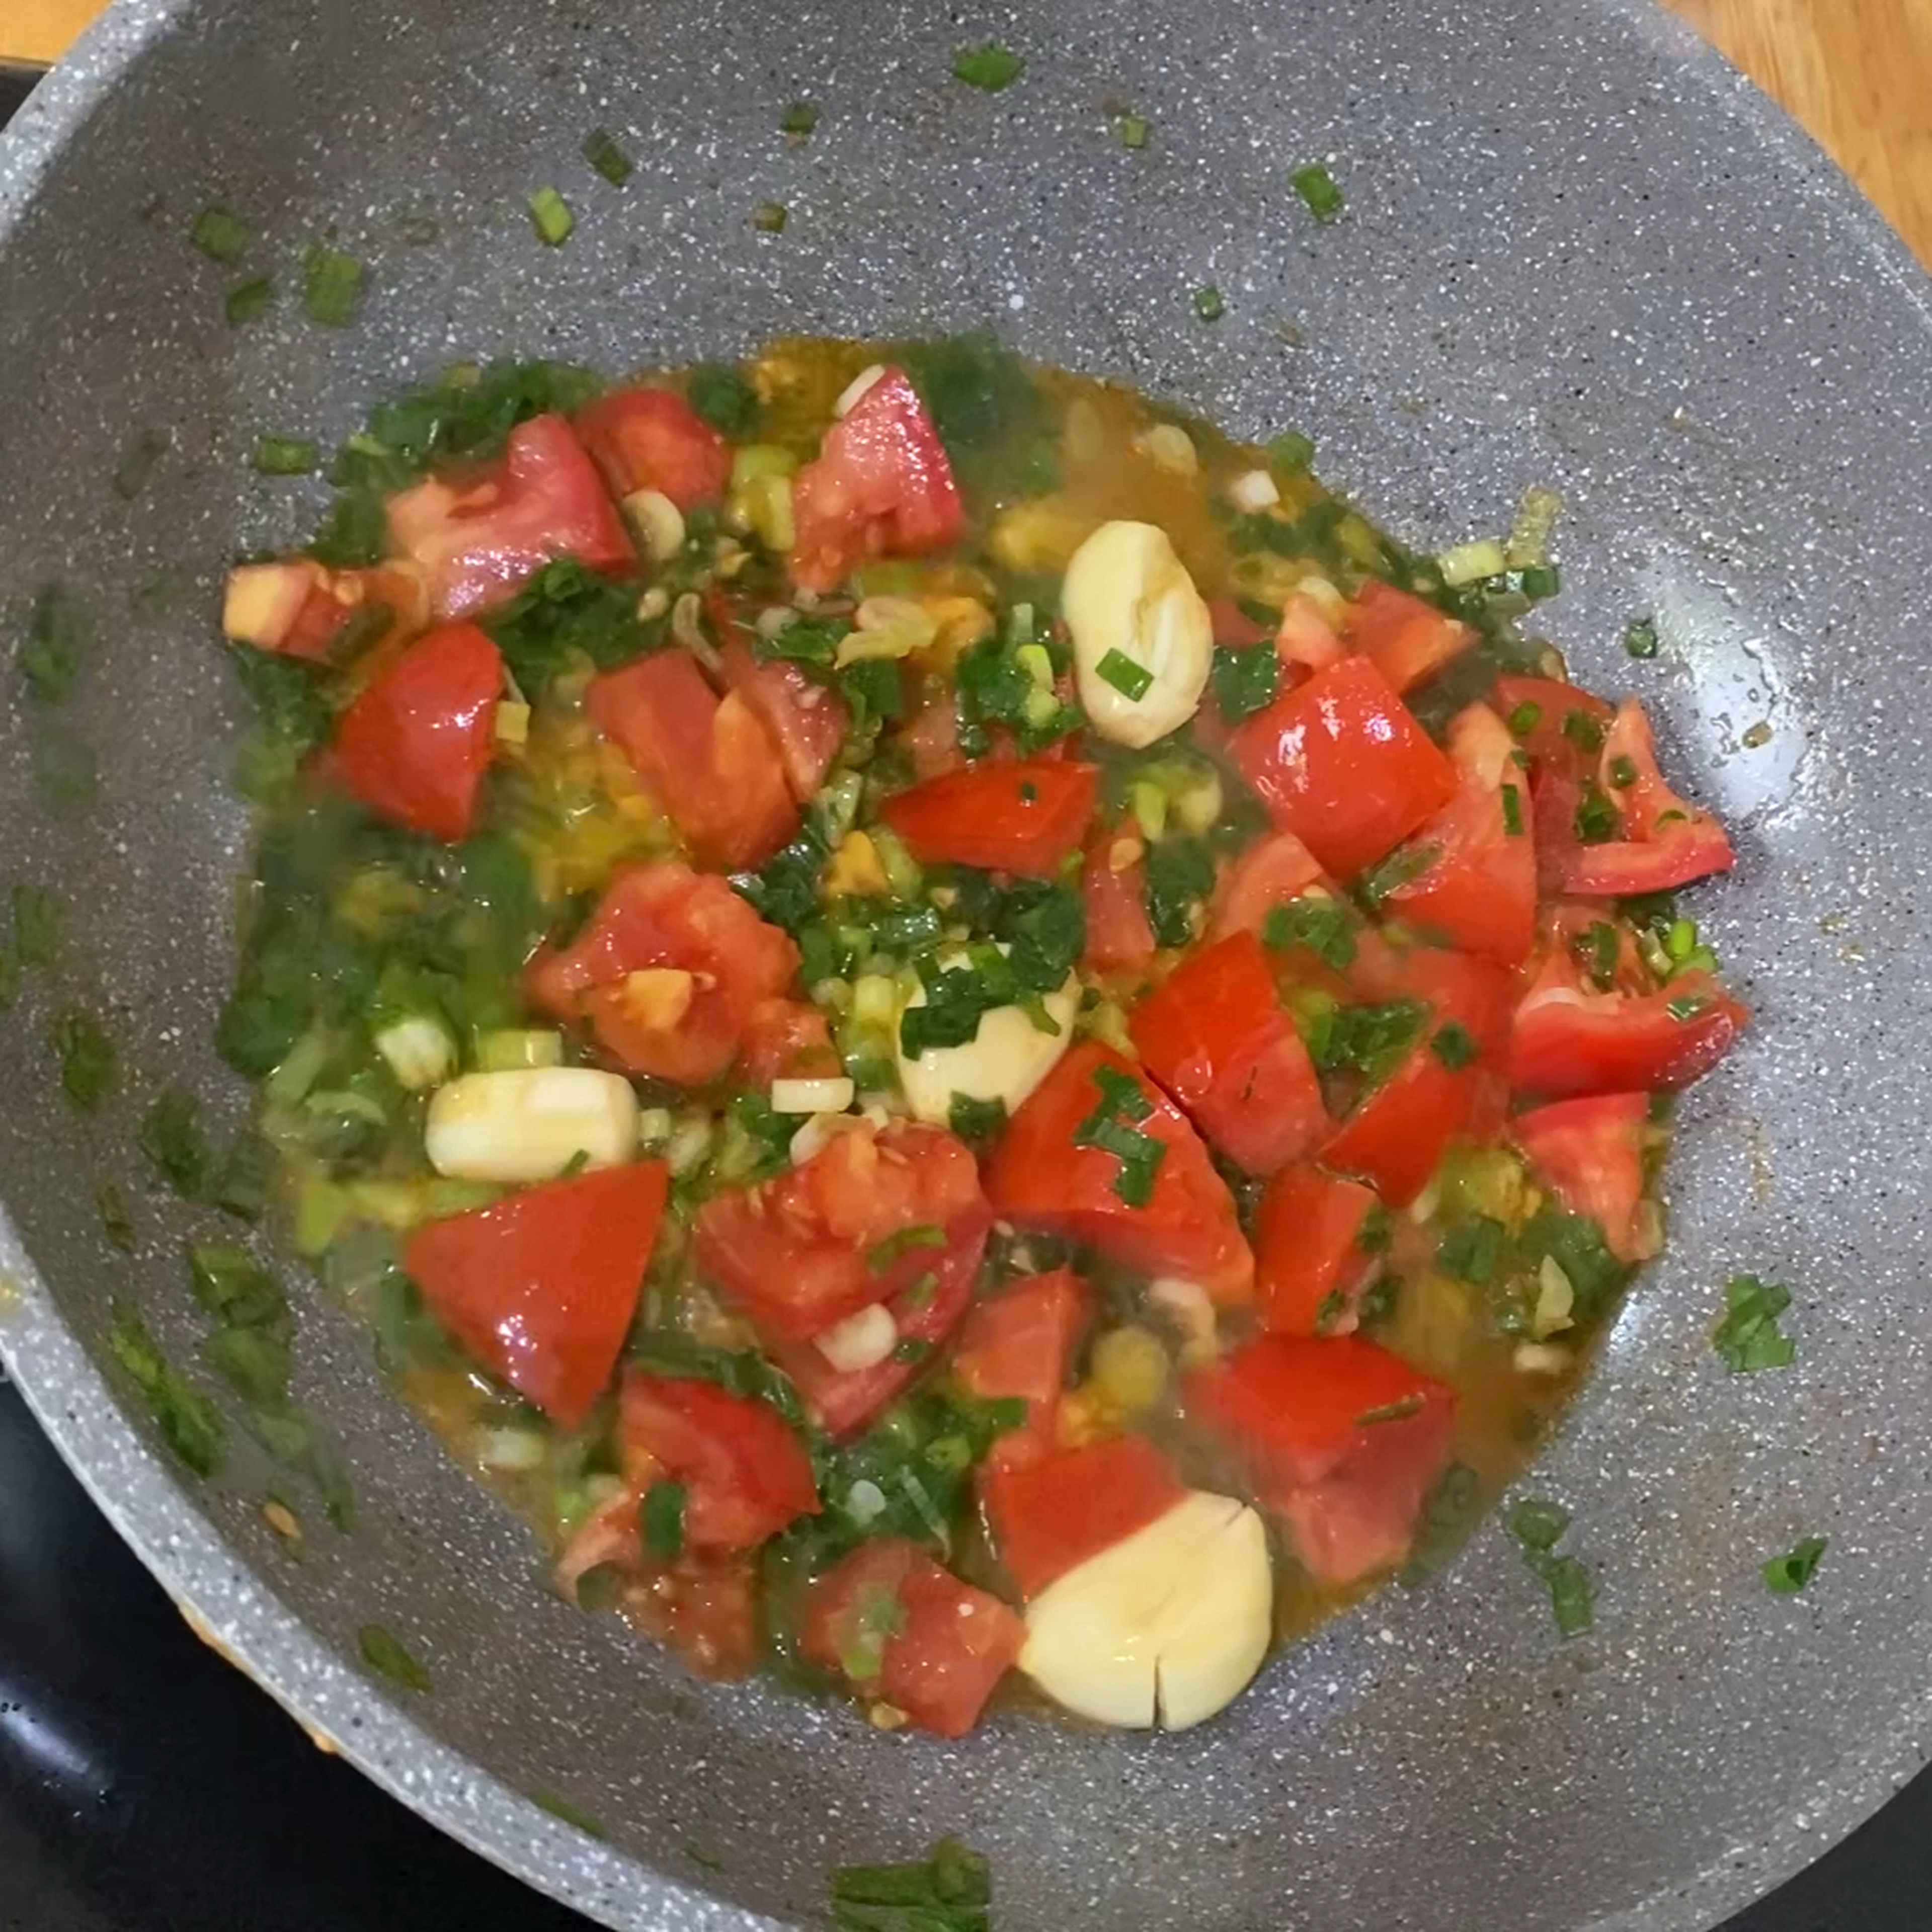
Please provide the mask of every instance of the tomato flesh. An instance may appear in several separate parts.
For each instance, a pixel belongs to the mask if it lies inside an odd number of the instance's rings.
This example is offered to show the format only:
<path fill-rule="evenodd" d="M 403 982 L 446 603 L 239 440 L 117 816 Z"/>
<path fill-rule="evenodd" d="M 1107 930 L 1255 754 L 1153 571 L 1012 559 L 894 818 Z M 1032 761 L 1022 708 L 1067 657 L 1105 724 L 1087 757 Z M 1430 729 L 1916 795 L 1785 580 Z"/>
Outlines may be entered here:
<path fill-rule="evenodd" d="M 1340 660 L 1248 720 L 1234 733 L 1229 748 L 1234 763 L 1279 829 L 1296 835 L 1328 872 L 1348 878 L 1380 859 L 1448 802 L 1456 790 L 1456 774 L 1448 760 L 1420 729 L 1383 674 L 1366 658 Z"/>
<path fill-rule="evenodd" d="M 821 788 L 838 754 L 850 724 L 850 711 L 836 692 L 811 680 L 797 665 L 781 659 L 759 664 L 741 638 L 728 634 L 719 652 L 725 682 L 764 727 L 778 751 L 786 782 L 794 799 L 803 805 Z"/>
<path fill-rule="evenodd" d="M 1396 693 L 1404 693 L 1441 670 L 1474 643 L 1474 632 L 1426 602 L 1378 579 L 1366 583 L 1344 616 L 1344 634 L 1348 645 L 1372 662 Z"/>
<path fill-rule="evenodd" d="M 502 661 L 494 643 L 473 625 L 455 624 L 432 631 L 410 646 L 363 690 L 338 723 L 328 764 L 330 775 L 382 818 L 450 842 L 465 838 L 473 828 L 478 790 L 494 751 L 496 708 L 503 680 Z"/>
<path fill-rule="evenodd" d="M 1648 1094 L 1609 1094 L 1555 1102 L 1519 1115 L 1511 1122 L 1511 1132 L 1519 1147 L 1568 1210 L 1598 1221 L 1612 1253 L 1627 1262 L 1640 1262 L 1655 1251 L 1657 1229 L 1653 1218 L 1645 1210 L 1644 1155 L 1650 1139 Z"/>
<path fill-rule="evenodd" d="M 470 1354 L 566 1430 L 579 1426 L 610 1378 L 629 1327 L 662 1221 L 669 1174 L 662 1162 L 646 1160 L 574 1176 L 521 1190 L 490 1206 L 425 1223 L 410 1236 L 403 1263 L 431 1312 Z"/>
<path fill-rule="evenodd" d="M 1330 1124 L 1310 1056 L 1276 998 L 1273 976 L 1259 941 L 1251 932 L 1240 931 L 1190 956 L 1136 1009 L 1130 1022 L 1131 1035 L 1148 1070 L 1216 1148 L 1252 1173 L 1268 1173 L 1307 1152 L 1325 1136 Z"/>
<path fill-rule="evenodd" d="M 1323 880 L 1322 867 L 1298 838 L 1286 832 L 1264 834 L 1240 856 L 1221 880 L 1216 895 L 1208 938 L 1217 940 L 1241 930 L 1262 936 L 1270 914 L 1279 907 L 1286 905 Z"/>
<path fill-rule="evenodd" d="M 1072 1048 L 1016 1114 L 987 1170 L 987 1191 L 995 1212 L 1018 1226 L 1088 1243 L 1122 1265 L 1152 1276 L 1174 1276 L 1193 1282 L 1218 1304 L 1244 1304 L 1252 1294 L 1253 1262 L 1226 1184 L 1184 1115 L 1126 1060 L 1096 1041 Z M 1076 1140 L 1080 1128 L 1106 1098 L 1094 1076 L 1102 1069 L 1132 1084 L 1147 1111 L 1132 1126 L 1162 1147 L 1147 1202 L 1135 1205 L 1120 1195 L 1123 1162 L 1113 1152 Z"/>
<path fill-rule="evenodd" d="M 1090 842 L 1082 879 L 1087 933 L 1084 962 L 1096 972 L 1142 971 L 1152 962 L 1156 944 L 1145 907 L 1145 868 L 1140 856 L 1117 864 L 1120 846 L 1138 853 L 1139 842 L 1124 830 L 1112 833 L 1102 832 Z"/>
<path fill-rule="evenodd" d="M 748 1086 L 762 1091 L 778 1079 L 836 1079 L 843 1075 L 843 1064 L 832 1038 L 829 1023 L 823 1010 L 806 1002 L 782 998 L 760 1000 L 750 1008 L 746 1018 L 739 1060 L 740 1074 Z"/>
<path fill-rule="evenodd" d="M 922 864 L 959 864 L 1032 876 L 1048 877 L 1085 839 L 1097 795 L 1097 769 L 1064 758 L 988 760 L 929 780 L 884 800 L 880 816 Z"/>
<path fill-rule="evenodd" d="M 573 419 L 575 432 L 614 496 L 621 499 L 642 490 L 656 490 L 683 511 L 722 500 L 731 471 L 731 454 L 724 440 L 682 398 L 665 389 L 644 387 L 616 390 L 584 406 Z"/>
<path fill-rule="evenodd" d="M 1092 1292 L 1070 1269 L 1062 1268 L 1024 1278 L 974 1306 L 961 1328 L 952 1364 L 953 1376 L 968 1393 L 982 1400 L 1018 1399 L 1028 1404 L 1025 1422 L 996 1442 L 988 1466 L 1035 1458 L 1052 1448 L 1063 1388 L 1080 1334 L 1093 1316 Z"/>
<path fill-rule="evenodd" d="M 1309 1335 L 1351 1333 L 1357 1325 L 1360 1295 L 1377 1269 L 1377 1256 L 1361 1245 L 1366 1227 L 1379 1204 L 1372 1189 L 1306 1164 L 1286 1168 L 1273 1178 L 1258 1208 L 1255 1226 L 1257 1304 L 1263 1326 L 1272 1333 Z"/>

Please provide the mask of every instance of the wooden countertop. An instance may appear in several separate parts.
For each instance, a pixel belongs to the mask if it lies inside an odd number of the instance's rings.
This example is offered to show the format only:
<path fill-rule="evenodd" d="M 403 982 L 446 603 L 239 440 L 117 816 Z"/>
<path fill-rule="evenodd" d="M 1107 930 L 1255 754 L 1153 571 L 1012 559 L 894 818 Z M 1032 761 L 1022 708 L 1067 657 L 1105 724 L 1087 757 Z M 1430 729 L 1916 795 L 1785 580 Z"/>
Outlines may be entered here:
<path fill-rule="evenodd" d="M 1932 0 L 1666 0 L 1790 110 L 1842 164 L 1932 267 Z M 47 62 L 55 58 L 96 8 L 99 0 L 0 0 L 0 58 Z"/>

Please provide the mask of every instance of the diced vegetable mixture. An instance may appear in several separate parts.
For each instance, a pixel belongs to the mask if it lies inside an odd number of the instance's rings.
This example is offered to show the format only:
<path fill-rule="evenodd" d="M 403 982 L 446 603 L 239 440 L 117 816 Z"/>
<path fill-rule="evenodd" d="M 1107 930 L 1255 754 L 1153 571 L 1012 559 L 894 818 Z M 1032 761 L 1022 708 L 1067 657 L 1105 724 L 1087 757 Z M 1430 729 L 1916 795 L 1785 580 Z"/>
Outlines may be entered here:
<path fill-rule="evenodd" d="M 1318 484 L 1302 436 L 1246 446 L 1118 388 L 1024 365 L 987 338 L 933 344 L 781 343 L 741 369 L 712 365 L 613 385 L 555 364 L 465 367 L 382 406 L 333 460 L 337 502 L 307 554 L 233 572 L 224 625 L 261 718 L 242 774 L 264 815 L 224 1052 L 254 1078 L 294 1238 L 458 1454 L 530 1514 L 554 1548 L 557 1588 L 588 1608 L 615 1608 L 709 1675 L 772 1668 L 802 1687 L 849 1690 L 879 1726 L 963 1733 L 1009 1684 L 1101 1724 L 1183 1728 L 1226 1707 L 1267 1656 L 1384 1577 L 1436 1566 L 1528 1456 L 1636 1268 L 1658 1252 L 1670 1096 L 1723 1056 L 1746 1018 L 1673 892 L 1732 862 L 1724 829 L 1664 777 L 1643 708 L 1580 690 L 1521 622 L 1556 583 L 1540 540 L 1419 560 Z M 1562 1628 L 1588 1622 L 1588 1577 L 1553 1542 L 1524 1544 L 1563 1592 Z"/>

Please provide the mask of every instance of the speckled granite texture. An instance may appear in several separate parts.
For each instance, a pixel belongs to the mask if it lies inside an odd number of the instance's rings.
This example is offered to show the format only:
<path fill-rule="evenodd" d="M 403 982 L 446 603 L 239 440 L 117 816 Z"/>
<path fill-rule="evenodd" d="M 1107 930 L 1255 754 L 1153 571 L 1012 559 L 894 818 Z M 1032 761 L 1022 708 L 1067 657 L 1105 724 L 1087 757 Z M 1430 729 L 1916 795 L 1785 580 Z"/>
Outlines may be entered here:
<path fill-rule="evenodd" d="M 615 1927 L 739 1927 L 812 1915 L 831 1863 L 913 1852 L 950 1829 L 994 1855 L 1002 1927 L 1214 1932 L 1690 1932 L 1772 1882 L 1870 1810 L 1925 1754 L 1932 1493 L 1925 1252 L 1932 771 L 1921 698 L 1932 628 L 1932 336 L 1924 279 L 1809 144 L 1661 14 L 1618 0 L 1225 0 L 1186 10 L 1083 0 L 957 10 L 806 0 L 770 32 L 698 0 L 618 9 L 493 0 L 138 0 L 110 15 L 0 143 L 0 609 L 56 574 L 87 586 L 103 646 L 70 716 L 103 769 L 98 802 L 63 820 L 38 803 L 15 688 L 0 696 L 0 809 L 12 872 L 60 885 L 73 908 L 64 986 L 32 990 L 0 1028 L 0 1196 L 8 1204 L 0 1348 L 42 1418 L 142 1556 L 252 1671 L 384 1784 L 482 1851 Z M 362 1504 L 355 1537 L 292 1561 L 240 1500 L 185 1492 L 95 1370 L 112 1296 L 130 1298 L 184 1358 L 196 1333 L 176 1256 L 189 1216 L 143 1200 L 142 1252 L 124 1262 L 99 1237 L 92 1184 L 130 1170 L 132 1126 L 158 1084 L 183 1077 L 240 1106 L 205 1046 L 226 966 L 242 817 L 220 784 L 236 722 L 212 623 L 224 560 L 305 530 L 317 493 L 251 476 L 244 454 L 260 431 L 338 436 L 370 394 L 454 356 L 548 352 L 615 364 L 736 350 L 781 329 L 902 333 L 992 321 L 1028 354 L 1133 380 L 1250 433 L 1307 430 L 1330 477 L 1422 544 L 1492 532 L 1532 481 L 1563 490 L 1565 593 L 1549 626 L 1590 682 L 1639 688 L 1658 712 L 1669 760 L 1738 829 L 1742 866 L 1698 905 L 1760 1012 L 1749 1044 L 1690 1100 L 1672 1181 L 1673 1246 L 1638 1291 L 1536 1486 L 1576 1510 L 1572 1543 L 1601 1578 L 1596 1631 L 1562 1646 L 1506 1537 L 1492 1527 L 1436 1588 L 1379 1598 L 1286 1659 L 1223 1720 L 1178 1740 L 1094 1737 L 1010 1716 L 964 1745 L 896 1737 L 761 1688 L 695 1689 L 651 1652 L 546 1598 L 528 1536 L 480 1498 L 376 1382 L 361 1340 L 305 1286 L 302 1381 L 348 1446 Z M 1724 1277 L 1746 1267 L 1793 1283 L 1800 1365 L 1780 1376 L 1728 1378 L 1707 1345 Z M 228 331 L 220 274 L 184 244 L 186 223 L 215 198 L 257 223 L 285 296 L 272 320 Z M 68 998 L 107 1012 L 126 1059 L 121 1096 L 83 1121 L 55 1090 L 49 1025 Z M 374 272 L 364 316 L 346 334 L 304 327 L 286 296 L 300 244 L 333 228 Z M 378 1619 L 405 1636 L 439 1686 L 403 1708 L 352 1663 L 356 1628 Z M 1028 55 L 1027 77 L 994 98 L 946 78 L 952 47 L 995 35 Z M 1810 1594 L 1770 1598 L 1759 1564 L 1810 1532 L 1833 1539 Z M 173 448 L 134 505 L 108 484 L 125 434 L 166 428 Z M 1287 188 L 1292 164 L 1330 158 L 1348 214 L 1318 230 Z M 577 144 L 598 122 L 623 133 L 642 166 L 621 194 L 582 166 Z M 553 182 L 579 217 L 568 248 L 538 247 L 522 200 Z M 514 1795 L 558 1792 L 609 1828 L 600 1846 Z M 1634 668 L 1614 640 L 1636 610 L 1658 614 L 1664 654 Z M 800 94 L 825 110 L 808 148 L 780 140 L 778 116 Z M 1109 132 L 1122 103 L 1153 124 L 1138 154 Z M 1189 292 L 1211 281 L 1228 297 L 1220 324 L 1196 320 Z M 782 238 L 747 224 L 767 200 L 790 208 Z"/>

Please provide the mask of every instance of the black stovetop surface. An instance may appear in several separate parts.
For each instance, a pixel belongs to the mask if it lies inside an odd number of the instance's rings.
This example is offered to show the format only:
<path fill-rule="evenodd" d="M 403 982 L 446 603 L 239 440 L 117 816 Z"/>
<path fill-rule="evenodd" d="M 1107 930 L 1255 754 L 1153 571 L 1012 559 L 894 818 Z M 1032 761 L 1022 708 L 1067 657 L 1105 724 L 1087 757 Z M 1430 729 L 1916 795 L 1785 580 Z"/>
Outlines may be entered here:
<path fill-rule="evenodd" d="M 0 1932 L 586 1932 L 586 1921 L 530 1892 L 422 1822 L 338 1760 L 320 1753 L 268 1698 L 199 1642 L 70 1477 L 14 1390 L 0 1384 Z M 1926 1932 L 1932 1925 L 1932 1772 L 1928 1772 L 1849 1841 L 1724 1932 Z M 17 107 L 32 76 L 0 67 L 0 124 Z"/>

